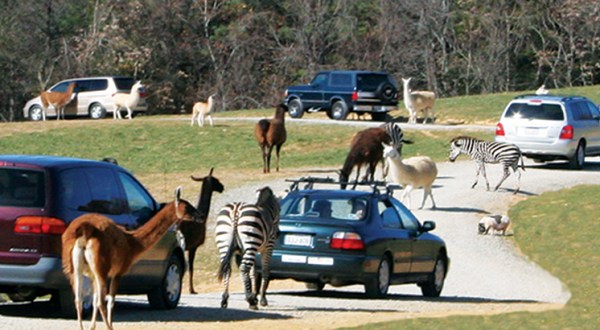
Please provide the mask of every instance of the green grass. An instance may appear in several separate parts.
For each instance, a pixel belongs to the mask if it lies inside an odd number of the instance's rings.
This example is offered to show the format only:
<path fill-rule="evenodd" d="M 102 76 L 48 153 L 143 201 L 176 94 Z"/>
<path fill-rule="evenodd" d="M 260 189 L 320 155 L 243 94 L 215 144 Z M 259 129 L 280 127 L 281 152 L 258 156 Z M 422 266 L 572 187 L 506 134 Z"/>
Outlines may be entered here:
<path fill-rule="evenodd" d="M 584 186 L 548 193 L 520 202 L 511 209 L 509 213 L 514 226 L 514 238 L 522 252 L 539 265 L 560 279 L 573 295 L 564 309 L 535 313 L 521 312 L 488 316 L 456 316 L 443 318 L 413 319 L 369 325 L 361 328 L 366 329 L 596 329 L 600 321 L 600 290 L 598 286 L 600 282 L 600 254 L 597 249 L 600 245 L 600 237 L 596 228 L 597 200 L 600 195 L 600 186 Z"/>

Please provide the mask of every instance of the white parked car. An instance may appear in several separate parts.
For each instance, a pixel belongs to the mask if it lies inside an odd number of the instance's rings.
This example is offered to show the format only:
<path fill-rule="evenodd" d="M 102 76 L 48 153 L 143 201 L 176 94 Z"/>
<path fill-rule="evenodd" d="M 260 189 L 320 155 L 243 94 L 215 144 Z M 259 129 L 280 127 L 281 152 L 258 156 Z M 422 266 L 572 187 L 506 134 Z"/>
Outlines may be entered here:
<path fill-rule="evenodd" d="M 88 116 L 93 119 L 100 119 L 105 117 L 107 113 L 114 113 L 115 107 L 112 97 L 115 93 L 130 93 L 131 89 L 135 82 L 132 77 L 112 76 L 106 76 L 102 77 L 95 77 L 77 78 L 64 80 L 52 86 L 48 91 L 53 92 L 65 92 L 71 82 L 75 82 L 74 99 L 65 106 L 65 114 L 68 116 Z M 42 103 L 39 95 L 26 103 L 23 109 L 23 117 L 34 121 L 42 120 Z M 146 99 L 146 93 L 143 91 L 138 105 L 132 109 L 134 113 L 144 112 L 147 110 Z M 56 109 L 49 107 L 46 112 L 47 117 L 56 117 Z"/>
<path fill-rule="evenodd" d="M 580 170 L 584 165 L 586 156 L 595 156 L 600 155 L 600 112 L 597 106 L 587 98 L 579 96 L 535 95 L 524 95 L 511 100 L 505 109 L 496 128 L 496 141 L 516 144 L 521 150 L 523 155 L 536 161 L 541 162 L 563 159 L 568 160 L 571 168 Z"/>

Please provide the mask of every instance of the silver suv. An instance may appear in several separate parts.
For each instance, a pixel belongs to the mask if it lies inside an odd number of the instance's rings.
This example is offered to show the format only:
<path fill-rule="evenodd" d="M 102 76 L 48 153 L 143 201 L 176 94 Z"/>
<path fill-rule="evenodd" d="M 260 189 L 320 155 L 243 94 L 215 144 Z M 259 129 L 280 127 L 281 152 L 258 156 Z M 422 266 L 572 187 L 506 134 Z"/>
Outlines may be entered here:
<path fill-rule="evenodd" d="M 496 128 L 496 141 L 516 144 L 525 156 L 537 162 L 553 161 L 559 159 L 568 160 L 571 168 L 580 170 L 584 165 L 586 156 L 593 156 L 600 155 L 600 112 L 597 106 L 587 98 L 579 96 L 525 95 L 514 98 L 506 107 Z"/>
<path fill-rule="evenodd" d="M 57 92 L 65 92 L 71 82 L 75 82 L 76 86 L 74 92 L 76 96 L 65 108 L 65 115 L 70 116 L 88 116 L 93 119 L 100 119 L 105 117 L 107 113 L 114 113 L 115 107 L 112 97 L 115 93 L 129 93 L 135 81 L 132 77 L 110 76 L 93 77 L 70 79 L 64 80 L 52 86 L 48 91 Z M 42 103 L 39 95 L 26 103 L 23 109 L 23 116 L 33 121 L 37 121 L 42 119 Z M 144 91 L 137 106 L 132 109 L 133 113 L 145 112 L 147 108 Z M 56 117 L 56 110 L 52 107 L 47 108 L 47 117 Z"/>

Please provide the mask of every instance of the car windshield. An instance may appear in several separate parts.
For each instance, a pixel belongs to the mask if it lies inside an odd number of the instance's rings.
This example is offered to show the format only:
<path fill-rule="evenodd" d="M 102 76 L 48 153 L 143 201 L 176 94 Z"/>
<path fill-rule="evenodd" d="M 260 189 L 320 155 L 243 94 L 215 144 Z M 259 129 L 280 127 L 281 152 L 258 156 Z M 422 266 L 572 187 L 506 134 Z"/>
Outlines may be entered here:
<path fill-rule="evenodd" d="M 9 168 L 0 168 L 0 206 L 19 207 L 44 207 L 45 199 L 45 184 L 43 172 L 39 171 L 19 169 Z"/>
<path fill-rule="evenodd" d="M 541 120 L 564 121 L 564 115 L 561 106 L 557 104 L 546 104 L 538 103 L 534 104 L 526 103 L 512 103 L 507 110 L 505 116 L 506 118 L 523 119 L 536 119 Z"/>
<path fill-rule="evenodd" d="M 297 196 L 287 197 L 282 201 L 281 213 L 281 217 L 312 219 L 325 219 L 350 221 L 356 221 L 365 219 L 368 209 L 368 201 L 365 197 L 332 196 L 298 195 Z"/>

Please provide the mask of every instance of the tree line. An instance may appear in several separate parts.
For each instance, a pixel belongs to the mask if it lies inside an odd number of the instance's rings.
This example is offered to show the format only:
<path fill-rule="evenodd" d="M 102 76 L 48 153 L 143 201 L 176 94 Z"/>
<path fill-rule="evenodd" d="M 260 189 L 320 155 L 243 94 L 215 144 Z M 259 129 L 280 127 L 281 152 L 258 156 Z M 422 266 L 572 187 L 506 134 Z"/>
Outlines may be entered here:
<path fill-rule="evenodd" d="M 218 110 L 271 107 L 283 99 L 285 86 L 308 82 L 317 71 L 325 69 L 350 69 L 381 70 L 389 72 L 399 81 L 401 77 L 413 77 L 414 88 L 433 90 L 441 97 L 535 89 L 544 83 L 549 88 L 598 84 L 600 80 L 600 2 L 595 0 L 198 0 L 0 0 L 0 113 L 0 120 L 13 121 L 22 119 L 22 106 L 30 98 L 64 78 L 100 75 L 128 75 L 142 80 L 148 89 L 149 113 L 189 113 L 193 103 L 217 92 Z"/>

